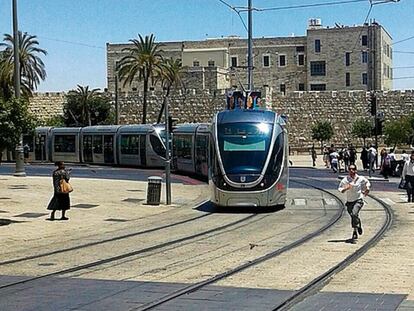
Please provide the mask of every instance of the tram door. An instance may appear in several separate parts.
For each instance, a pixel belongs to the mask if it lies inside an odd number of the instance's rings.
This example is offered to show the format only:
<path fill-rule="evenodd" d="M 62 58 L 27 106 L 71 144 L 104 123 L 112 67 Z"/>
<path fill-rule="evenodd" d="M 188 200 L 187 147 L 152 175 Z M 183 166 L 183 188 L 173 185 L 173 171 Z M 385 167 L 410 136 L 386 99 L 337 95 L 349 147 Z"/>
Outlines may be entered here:
<path fill-rule="evenodd" d="M 145 166 L 147 165 L 146 156 L 146 135 L 140 135 L 139 146 L 140 164 L 141 166 Z"/>
<path fill-rule="evenodd" d="M 39 134 L 35 139 L 35 160 L 38 161 L 45 161 L 47 160 L 46 155 L 46 135 L 42 134 Z"/>
<path fill-rule="evenodd" d="M 113 135 L 104 135 L 104 163 L 110 163 L 108 164 L 114 163 L 114 139 Z"/>
<path fill-rule="evenodd" d="M 208 168 L 207 166 L 208 156 L 208 136 L 204 135 L 199 135 L 196 137 L 195 150 L 195 173 L 198 174 L 202 175 L 207 176 L 207 172 Z"/>
<path fill-rule="evenodd" d="M 86 135 L 84 136 L 83 137 L 83 161 L 89 163 L 93 162 L 92 142 L 92 135 Z"/>

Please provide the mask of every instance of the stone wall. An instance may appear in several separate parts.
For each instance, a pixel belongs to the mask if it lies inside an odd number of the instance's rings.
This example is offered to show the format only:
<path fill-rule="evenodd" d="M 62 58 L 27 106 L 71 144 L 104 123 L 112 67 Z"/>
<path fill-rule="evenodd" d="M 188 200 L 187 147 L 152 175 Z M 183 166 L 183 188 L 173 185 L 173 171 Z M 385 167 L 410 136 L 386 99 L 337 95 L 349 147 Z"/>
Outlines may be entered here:
<path fill-rule="evenodd" d="M 62 92 L 55 92 L 53 93 L 35 93 L 33 97 L 30 100 L 29 107 L 29 111 L 37 117 L 39 121 L 43 122 L 54 116 L 63 115 L 63 108 L 66 101 L 66 93 Z"/>
<path fill-rule="evenodd" d="M 311 138 L 311 128 L 318 121 L 327 120 L 334 126 L 334 134 L 331 143 L 337 144 L 352 143 L 360 145 L 362 143 L 351 136 L 351 125 L 355 119 L 363 117 L 372 120 L 370 114 L 369 93 L 363 91 L 319 92 L 294 92 L 284 96 L 270 88 L 262 89 L 263 106 L 271 107 L 274 111 L 288 115 L 288 124 L 290 144 L 292 148 L 306 148 L 314 143 Z M 191 122 L 210 122 L 215 113 L 225 108 L 225 90 L 212 91 L 191 89 L 174 93 L 169 97 L 171 117 L 178 119 L 178 123 Z M 414 90 L 409 91 L 399 91 L 377 92 L 378 112 L 384 112 L 385 122 L 398 119 L 414 112 Z M 37 94 L 32 98 L 30 109 L 39 119 L 44 120 L 63 113 L 64 93 Z M 120 116 L 120 124 L 126 124 L 141 123 L 142 115 L 142 91 L 119 94 Z M 162 103 L 162 92 L 151 91 L 148 97 L 147 123 L 156 122 Z"/>

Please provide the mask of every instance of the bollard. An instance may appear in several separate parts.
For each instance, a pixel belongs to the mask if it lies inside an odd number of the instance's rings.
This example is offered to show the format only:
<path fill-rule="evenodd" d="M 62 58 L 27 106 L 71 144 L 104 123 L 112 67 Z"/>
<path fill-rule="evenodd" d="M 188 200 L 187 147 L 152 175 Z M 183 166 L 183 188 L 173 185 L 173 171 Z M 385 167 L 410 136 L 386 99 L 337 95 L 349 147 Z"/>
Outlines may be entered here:
<path fill-rule="evenodd" d="M 162 178 L 157 176 L 152 176 L 148 177 L 147 198 L 147 204 L 150 205 L 158 205 L 160 204 L 161 190 Z"/>

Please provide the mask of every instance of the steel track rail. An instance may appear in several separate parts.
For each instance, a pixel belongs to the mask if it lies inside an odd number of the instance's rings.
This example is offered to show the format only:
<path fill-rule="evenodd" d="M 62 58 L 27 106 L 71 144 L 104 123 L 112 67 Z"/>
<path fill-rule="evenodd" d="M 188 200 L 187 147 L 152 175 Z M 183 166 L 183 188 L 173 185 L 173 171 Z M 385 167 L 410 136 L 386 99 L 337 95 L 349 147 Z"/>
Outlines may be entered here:
<path fill-rule="evenodd" d="M 139 255 L 145 253 L 164 248 L 172 245 L 177 244 L 197 238 L 206 235 L 232 227 L 247 221 L 257 216 L 259 214 L 253 214 L 227 224 L 195 234 L 187 236 L 177 239 L 152 246 L 138 250 L 115 256 L 104 259 L 99 260 L 78 266 L 34 277 L 30 277 L 26 279 L 11 283 L 0 286 L 0 290 L 21 284 L 31 282 L 39 279 L 71 273 L 94 267 L 131 257 Z"/>
<path fill-rule="evenodd" d="M 296 292 L 286 300 L 272 309 L 274 311 L 283 311 L 288 310 L 305 299 L 307 297 L 319 291 L 329 280 L 332 276 L 341 271 L 358 259 L 370 249 L 378 243 L 388 229 L 392 226 L 394 215 L 390 206 L 379 199 L 371 195 L 368 196 L 383 206 L 386 213 L 386 218 L 380 230 L 366 243 L 363 246 L 340 262 L 329 270 L 316 278 Z"/>
<path fill-rule="evenodd" d="M 316 237 L 334 225 L 343 216 L 344 210 L 344 205 L 341 199 L 337 196 L 324 189 L 302 182 L 292 180 L 292 182 L 308 186 L 326 193 L 334 197 L 339 202 L 342 207 L 329 221 L 329 222 L 317 230 L 294 242 L 276 250 L 250 261 L 233 268 L 223 273 L 214 276 L 210 278 L 185 287 L 179 290 L 175 291 L 156 300 L 139 307 L 131 309 L 129 310 L 143 311 L 152 309 L 167 302 L 189 293 L 191 293 L 213 283 L 226 278 L 232 275 L 271 259 L 295 248 Z"/>
<path fill-rule="evenodd" d="M 169 228 L 190 222 L 201 219 L 208 216 L 213 214 L 210 212 L 203 215 L 194 217 L 177 222 L 148 229 L 119 236 L 112 238 L 83 244 L 71 247 L 56 250 L 39 254 L 7 260 L 0 262 L 0 266 L 2 266 L 16 263 L 30 260 L 35 259 L 66 252 L 85 248 L 102 244 L 116 241 L 145 234 Z M 195 208 L 202 205 L 209 201 L 205 200 L 196 206 Z"/>

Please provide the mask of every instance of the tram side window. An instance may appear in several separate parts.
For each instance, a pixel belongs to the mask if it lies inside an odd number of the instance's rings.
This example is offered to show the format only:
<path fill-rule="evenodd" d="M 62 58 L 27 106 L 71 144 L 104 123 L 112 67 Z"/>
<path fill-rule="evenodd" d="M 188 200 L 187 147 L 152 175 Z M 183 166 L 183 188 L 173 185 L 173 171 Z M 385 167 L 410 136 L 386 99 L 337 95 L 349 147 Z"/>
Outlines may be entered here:
<path fill-rule="evenodd" d="M 150 135 L 150 142 L 153 149 L 156 153 L 156 154 L 160 156 L 165 157 L 165 151 L 166 151 L 160 140 L 157 136 L 153 135 Z"/>
<path fill-rule="evenodd" d="M 93 152 L 96 154 L 101 154 L 103 153 L 102 144 L 102 136 L 100 135 L 94 135 L 93 138 Z"/>
<path fill-rule="evenodd" d="M 202 135 L 196 137 L 196 151 L 197 159 L 203 162 L 207 162 L 207 157 L 208 143 L 207 136 Z"/>
<path fill-rule="evenodd" d="M 133 154 L 137 155 L 138 154 L 139 142 L 139 136 L 137 135 L 122 135 L 121 138 L 121 153 L 124 154 Z"/>
<path fill-rule="evenodd" d="M 76 146 L 75 148 L 76 143 L 76 139 L 75 135 L 55 135 L 54 148 L 54 152 L 68 153 L 72 152 L 70 153 L 76 152 Z"/>
<path fill-rule="evenodd" d="M 188 135 L 178 135 L 176 134 L 175 144 L 174 144 L 176 148 L 175 147 L 176 156 L 180 158 L 189 159 L 191 159 L 191 157 L 192 137 Z"/>

